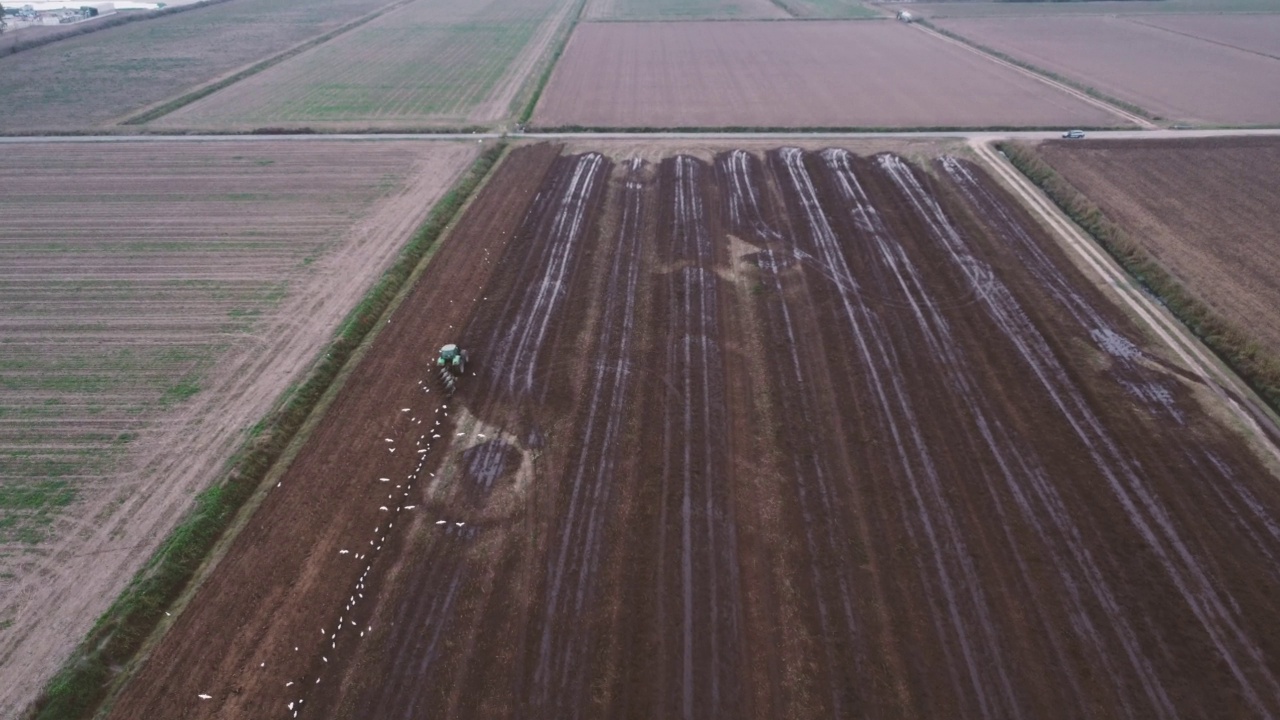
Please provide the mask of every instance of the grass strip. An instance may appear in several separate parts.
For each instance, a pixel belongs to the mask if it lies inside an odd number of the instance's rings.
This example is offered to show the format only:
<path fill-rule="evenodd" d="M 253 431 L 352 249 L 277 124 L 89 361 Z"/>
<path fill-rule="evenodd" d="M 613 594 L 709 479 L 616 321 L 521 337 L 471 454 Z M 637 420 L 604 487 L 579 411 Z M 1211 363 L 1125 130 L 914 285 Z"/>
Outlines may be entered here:
<path fill-rule="evenodd" d="M 53 678 L 26 716 L 38 720 L 86 720 L 94 715 L 120 668 L 127 666 L 163 618 L 165 610 L 178 598 L 247 500 L 253 495 L 327 390 L 421 262 L 426 258 L 440 236 L 498 160 L 505 146 L 501 142 L 483 152 L 463 178 L 443 196 L 393 264 L 342 323 L 333 340 L 304 381 L 255 427 L 252 437 L 229 460 L 229 470 L 223 480 L 196 496 L 194 508 L 179 524 L 106 612 L 102 615 L 59 672 Z"/>
<path fill-rule="evenodd" d="M 1243 330 L 1216 314 L 1161 265 L 1145 248 L 1118 225 L 1109 219 L 1097 205 L 1062 176 L 1027 144 L 1004 141 L 996 145 L 1018 170 L 1044 191 L 1066 215 L 1087 232 L 1143 288 L 1156 298 L 1275 411 L 1280 414 L 1280 358 L 1267 351 Z"/>
<path fill-rule="evenodd" d="M 577 8 L 574 10 L 572 18 L 567 25 L 567 30 L 562 31 L 563 37 L 557 38 L 555 48 L 549 61 L 541 74 L 530 98 L 517 118 L 517 123 L 520 128 L 527 125 L 540 98 L 571 37 L 579 22 L 587 0 L 579 0 Z"/>
<path fill-rule="evenodd" d="M 22 42 L 16 42 L 7 50 L 0 54 L 13 54 L 63 40 L 139 21 L 148 20 L 207 7 L 229 1 L 230 0 L 201 0 L 198 2 L 187 5 L 163 8 L 158 10 L 138 12 L 130 11 L 126 14 L 93 22 L 66 32 L 48 35 Z M 15 2 L 11 6 L 19 4 Z"/>
<path fill-rule="evenodd" d="M 916 22 L 940 34 L 969 46 L 984 53 L 1082 92 L 1089 96 L 1140 117 L 1153 121 L 1159 121 L 1163 119 L 1148 112 L 1144 108 L 1104 93 L 1094 88 L 1026 62 L 990 47 L 985 46 L 958 34 L 936 25 L 924 19 L 920 19 Z"/>
<path fill-rule="evenodd" d="M 230 76 L 199 88 L 153 108 L 145 110 L 122 121 L 120 125 L 138 125 L 152 121 L 287 60 L 369 22 L 405 4 L 410 0 L 402 0 L 393 4 L 379 9 L 371 13 L 255 64 Z"/>

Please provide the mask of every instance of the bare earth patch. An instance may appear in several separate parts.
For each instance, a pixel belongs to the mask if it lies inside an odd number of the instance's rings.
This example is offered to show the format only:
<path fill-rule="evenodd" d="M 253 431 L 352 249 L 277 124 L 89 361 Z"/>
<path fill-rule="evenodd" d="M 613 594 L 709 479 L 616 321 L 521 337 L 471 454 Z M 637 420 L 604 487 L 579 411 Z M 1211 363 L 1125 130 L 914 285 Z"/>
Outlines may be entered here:
<path fill-rule="evenodd" d="M 1117 121 L 1110 114 L 969 51 L 894 22 L 813 22 L 599 23 L 578 26 L 534 114 L 534 123 L 543 127 L 575 125 L 598 127 L 981 127 L 985 126 L 1112 125 Z"/>
<path fill-rule="evenodd" d="M 475 153 L 477 144 L 434 143 L 234 141 L 6 146 L 0 160 L 0 339 L 0 489 L 37 487 L 50 501 L 42 518 L 23 508 L 0 510 L 17 521 L 7 534 L 0 526 L 0 716 L 16 717 L 190 506 L 194 495 L 219 476 L 230 453 L 291 384 L 299 381 L 341 321 L 396 254 Z M 57 495 L 46 486 L 51 470 L 72 496 Z M 30 502 L 31 494 L 6 498 Z"/>
<path fill-rule="evenodd" d="M 1279 60 L 1116 17 L 1039 17 L 1023 18 L 938 20 L 938 25 L 961 36 L 1140 107 L 1160 117 L 1196 123 L 1246 125 L 1280 122 Z M 1269 15 L 1259 21 L 1275 25 Z"/>

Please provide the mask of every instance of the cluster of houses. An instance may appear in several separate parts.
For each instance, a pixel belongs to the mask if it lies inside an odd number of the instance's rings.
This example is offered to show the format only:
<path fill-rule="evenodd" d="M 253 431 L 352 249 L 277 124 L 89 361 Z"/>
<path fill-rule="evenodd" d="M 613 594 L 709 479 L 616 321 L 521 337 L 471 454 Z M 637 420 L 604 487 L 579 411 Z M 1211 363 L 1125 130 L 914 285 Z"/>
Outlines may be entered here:
<path fill-rule="evenodd" d="M 69 24 L 116 12 L 114 3 L 95 2 L 91 4 L 78 5 L 74 3 L 56 3 L 40 2 L 23 5 L 6 5 L 4 11 L 4 19 L 9 29 L 18 29 L 31 26 Z"/>

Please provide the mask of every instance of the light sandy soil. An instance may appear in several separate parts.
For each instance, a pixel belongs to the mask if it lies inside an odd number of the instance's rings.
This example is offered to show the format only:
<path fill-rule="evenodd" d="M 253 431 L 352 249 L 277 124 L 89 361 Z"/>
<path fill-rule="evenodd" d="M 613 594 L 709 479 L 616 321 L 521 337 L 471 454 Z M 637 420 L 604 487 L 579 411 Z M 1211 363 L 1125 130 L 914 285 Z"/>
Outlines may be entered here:
<path fill-rule="evenodd" d="M 1037 17 L 1023 18 L 937 20 L 937 25 L 982 45 L 1130 103 L 1164 119 L 1194 123 L 1248 125 L 1280 122 L 1279 60 L 1121 18 L 1109 17 Z M 1275 23 L 1269 16 L 1261 16 L 1261 23 Z"/>
<path fill-rule="evenodd" d="M 70 342 L 99 342 L 104 352 L 123 345 L 195 346 L 217 354 L 194 397 L 163 412 L 152 407 L 133 425 L 138 436 L 116 466 L 99 477 L 76 478 L 78 499 L 56 523 L 47 542 L 35 548 L 4 546 L 0 611 L 0 717 L 16 717 L 190 506 L 194 495 L 218 478 L 230 453 L 290 385 L 300 380 L 341 321 L 392 259 L 477 151 L 478 144 L 389 142 L 277 143 L 228 142 L 68 147 L 34 145 L 7 149 L 0 166 L 0 184 L 7 188 L 0 212 L 7 219 L 0 233 L 0 290 L 9 309 L 0 320 L 0 332 L 13 343 L 44 343 L 44 355 L 55 362 Z M 284 292 L 276 303 L 259 303 L 262 315 L 236 332 L 225 332 L 227 306 L 216 299 L 193 305 L 125 301 L 99 308 L 37 291 L 40 284 L 65 282 L 70 275 L 87 284 L 108 279 L 135 289 L 139 298 L 164 283 L 208 282 L 230 294 L 250 280 L 267 281 Z M 63 259 L 29 251 L 34 238 L 59 237 L 85 246 Z M 130 257 L 128 246 L 164 241 L 209 247 L 193 256 L 140 249 Z M 63 328 L 65 312 L 97 328 L 93 337 L 76 336 Z M 85 403 L 67 409 L 65 421 L 73 425 L 84 417 Z M 38 206 L 58 199 L 53 187 L 82 203 Z M 229 187 L 243 194 L 235 203 L 215 199 Z M 140 381 L 135 376 L 115 379 L 125 394 Z M 42 322 L 39 313 L 21 311 L 44 304 L 53 309 Z"/>
<path fill-rule="evenodd" d="M 595 127 L 879 127 L 1113 125 L 1118 121 L 1110 114 L 964 49 L 891 21 L 841 22 L 600 23 L 582 24 L 575 31 L 533 117 L 538 127 L 577 125 Z"/>

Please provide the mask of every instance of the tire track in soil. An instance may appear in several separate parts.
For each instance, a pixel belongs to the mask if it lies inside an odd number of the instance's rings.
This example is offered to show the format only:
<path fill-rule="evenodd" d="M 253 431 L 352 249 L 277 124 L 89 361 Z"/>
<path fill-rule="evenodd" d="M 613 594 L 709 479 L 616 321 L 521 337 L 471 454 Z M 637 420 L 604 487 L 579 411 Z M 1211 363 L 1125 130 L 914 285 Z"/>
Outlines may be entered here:
<path fill-rule="evenodd" d="M 511 671 L 505 678 L 486 677 L 487 648 L 510 646 L 510 638 L 490 628 L 508 628 L 518 634 L 528 619 L 510 597 L 519 596 L 516 575 L 504 567 L 513 554 L 526 563 L 530 550 L 516 546 L 525 541 L 495 513 L 494 494 L 507 472 L 512 453 L 539 447 L 544 429 L 537 424 L 551 383 L 546 374 L 565 351 L 568 303 L 586 279 L 580 269 L 590 221 L 600 202 L 610 163 L 597 153 L 557 159 L 530 206 L 494 277 L 481 292 L 486 300 L 461 334 L 463 347 L 471 348 L 475 377 L 464 379 L 453 401 L 470 412 L 496 438 L 461 451 L 467 457 L 461 467 L 441 469 L 442 485 L 433 493 L 429 488 L 427 501 L 469 518 L 465 534 L 440 548 L 429 540 L 425 563 L 412 562 L 398 574 L 403 578 L 386 596 L 394 634 L 386 637 L 385 651 L 366 660 L 374 664 L 334 705 L 350 704 L 356 714 L 393 718 L 484 710 L 462 697 L 462 689 L 475 683 L 485 687 L 490 701 L 509 710 L 520 673 Z M 442 657 L 440 647 L 449 647 L 451 657 Z M 491 603 L 506 601 L 508 608 L 494 608 Z"/>
<path fill-rule="evenodd" d="M 658 564 L 655 630 L 658 634 L 655 697 L 646 704 L 667 717 L 732 717 L 740 715 L 743 614 L 728 449 L 726 396 L 716 257 L 703 194 L 710 169 L 693 157 L 679 156 L 662 161 L 660 172 L 660 227 L 657 249 L 664 280 L 655 290 L 659 295 L 655 341 L 664 344 L 667 392 L 654 395 L 648 417 L 660 431 L 661 465 L 660 509 L 657 521 L 656 555 Z"/>
<path fill-rule="evenodd" d="M 371 575 L 350 551 L 369 539 L 369 528 L 382 527 L 388 478 L 402 484 L 420 462 L 411 450 L 422 433 L 415 415 L 430 412 L 420 384 L 441 337 L 451 336 L 471 312 L 471 304 L 450 300 L 471 299 L 470 289 L 483 287 L 494 270 L 486 249 L 501 253 L 531 197 L 559 152 L 558 146 L 540 145 L 513 151 L 481 193 L 378 338 L 276 488 L 271 490 L 249 523 L 117 699 L 108 717 L 290 717 L 302 678 L 312 683 L 333 641 L 330 631 L 358 583 L 372 599 L 382 587 L 381 570 Z M 399 553 L 400 532 L 390 536 L 381 557 L 395 557 Z M 310 705 L 323 707 L 329 685 L 321 684 Z M 376 604 L 367 619 L 379 620 Z M 413 414 L 400 412 L 406 406 L 418 408 Z"/>
<path fill-rule="evenodd" d="M 865 548 L 865 526 L 841 491 L 842 479 L 852 476 L 843 429 L 828 394 L 814 391 L 831 385 L 828 365 L 808 360 L 827 355 L 806 345 L 806 340 L 821 337 L 811 314 L 804 311 L 814 302 L 806 287 L 802 293 L 784 288 L 784 275 L 795 276 L 797 249 L 764 204 L 764 167 L 745 151 L 734 151 L 719 158 L 720 172 L 726 179 L 731 230 L 770 248 L 755 255 L 764 284 L 777 300 L 767 303 L 763 314 L 770 326 L 781 331 L 773 347 L 774 357 L 783 358 L 772 377 L 782 387 L 778 396 L 786 426 L 779 441 L 787 445 L 803 530 L 808 580 L 818 622 L 814 634 L 822 645 L 824 675 L 832 716 L 846 716 L 866 712 L 859 698 L 851 697 L 852 678 L 867 671 L 869 661 L 863 643 L 868 640 L 867 620 L 854 609 L 858 548 Z M 825 427 L 832 430 L 827 442 L 808 430 Z M 856 534 L 846 529 L 845 518 L 856 517 Z"/>
<path fill-rule="evenodd" d="M 611 517 L 611 499 L 618 469 L 620 446 L 630 400 L 634 394 L 633 352 L 636 338 L 636 309 L 641 260 L 641 235 L 644 219 L 644 201 L 648 183 L 642 178 L 642 165 L 637 158 L 628 168 L 621 201 L 622 214 L 603 300 L 604 308 L 600 320 L 599 342 L 590 365 L 593 370 L 577 456 L 565 474 L 569 507 L 553 532 L 546 564 L 547 576 L 540 621 L 534 618 L 535 652 L 532 686 L 525 696 L 532 710 L 542 717 L 577 718 L 588 704 L 587 679 L 590 663 L 586 654 L 593 644 L 594 626 L 581 620 L 591 616 L 600 591 L 596 576 L 602 560 L 606 521 Z"/>
<path fill-rule="evenodd" d="M 861 264 L 846 256 L 841 237 L 832 223 L 831 200 L 823 201 L 824 193 L 802 150 L 785 148 L 774 155 L 793 214 L 804 218 L 797 240 L 798 249 L 834 287 L 835 326 L 858 360 L 860 378 L 853 382 L 854 395 L 870 406 L 874 427 L 887 434 L 892 452 L 880 469 L 906 490 L 897 499 L 911 544 L 924 547 L 926 560 L 920 567 L 922 591 L 929 605 L 936 636 L 945 654 L 955 697 L 973 700 L 980 716 L 1011 716 L 1019 713 L 983 586 L 979 579 L 958 513 L 943 488 L 943 477 L 954 475 L 962 461 L 951 447 L 937 444 L 931 436 L 930 410 L 915 397 L 912 386 L 945 359 L 935 356 L 939 343 L 909 297 L 903 304 L 916 310 L 915 323 L 888 327 L 884 316 L 868 303 L 870 297 L 894 297 L 895 289 L 873 274 L 874 265 Z M 881 244 L 882 255 L 895 248 Z M 821 158 L 810 156 L 816 166 Z"/>
<path fill-rule="evenodd" d="M 1257 670 L 1267 667 L 1260 648 L 1239 623 L 1238 605 L 1215 578 L 1215 568 L 1203 561 L 1193 536 L 1179 528 L 1170 506 L 1161 499 L 1149 479 L 1158 466 L 1147 465 L 1124 446 L 1125 442 L 1103 419 L 1013 295 L 999 278 L 979 272 L 981 266 L 966 238 L 912 169 L 894 156 L 878 156 L 877 168 L 889 177 L 918 220 L 922 220 L 935 247 L 962 272 L 971 286 L 983 285 L 977 305 L 994 324 L 1035 377 L 1048 401 L 1055 407 L 1094 465 L 1096 475 L 1124 509 L 1127 521 L 1137 531 L 1191 614 L 1198 620 L 1209 642 L 1238 684 L 1246 705 L 1259 716 L 1267 716 L 1280 698 L 1274 674 Z M 1151 706 L 1144 712 L 1170 717 L 1178 714 L 1167 688 L 1160 687 L 1149 664 L 1130 655 Z M 1196 467 L 1194 455 L 1177 446 L 1169 448 L 1178 465 Z"/>

